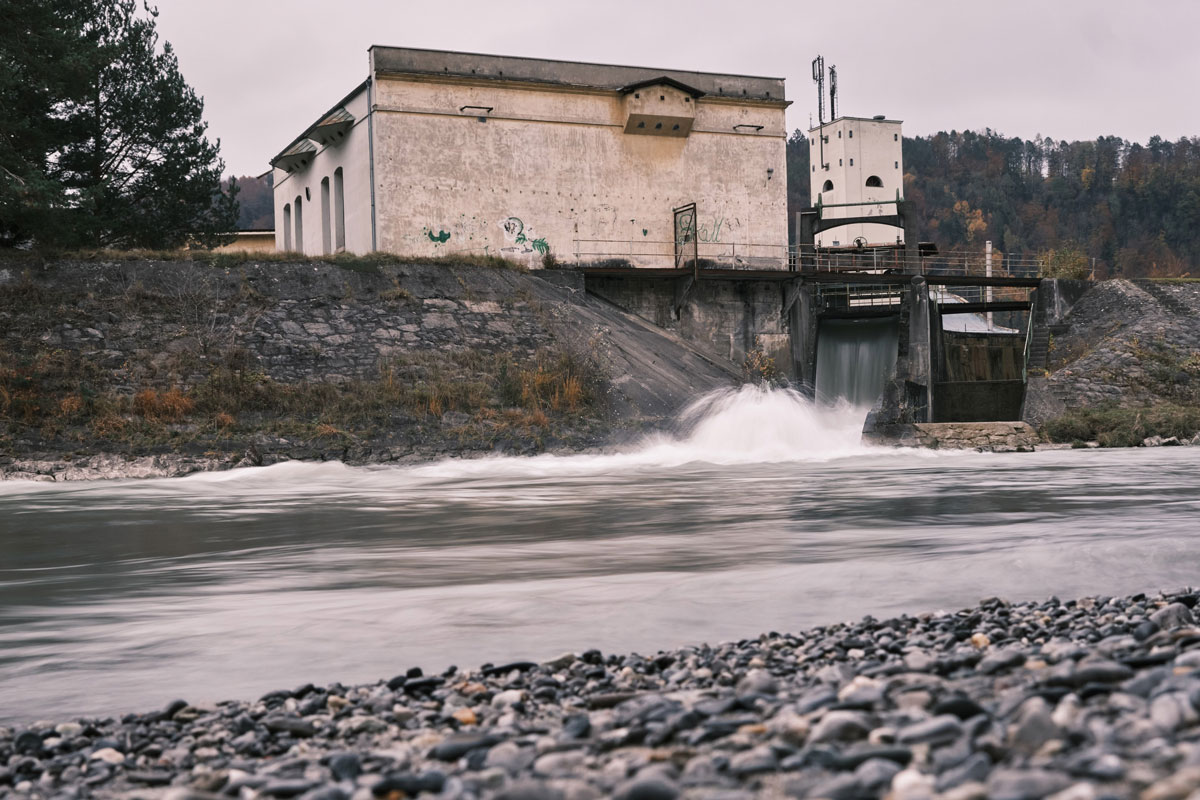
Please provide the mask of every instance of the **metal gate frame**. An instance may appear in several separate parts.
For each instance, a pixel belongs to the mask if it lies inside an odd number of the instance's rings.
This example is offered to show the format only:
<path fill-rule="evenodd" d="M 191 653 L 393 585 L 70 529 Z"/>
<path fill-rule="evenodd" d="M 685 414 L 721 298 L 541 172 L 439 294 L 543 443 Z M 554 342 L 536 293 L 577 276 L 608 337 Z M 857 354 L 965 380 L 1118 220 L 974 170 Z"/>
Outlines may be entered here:
<path fill-rule="evenodd" d="M 696 232 L 697 206 L 694 202 L 673 209 L 674 223 L 674 252 L 676 269 L 686 269 L 686 258 L 690 251 L 694 275 L 698 277 L 699 264 L 698 251 L 698 240 Z"/>

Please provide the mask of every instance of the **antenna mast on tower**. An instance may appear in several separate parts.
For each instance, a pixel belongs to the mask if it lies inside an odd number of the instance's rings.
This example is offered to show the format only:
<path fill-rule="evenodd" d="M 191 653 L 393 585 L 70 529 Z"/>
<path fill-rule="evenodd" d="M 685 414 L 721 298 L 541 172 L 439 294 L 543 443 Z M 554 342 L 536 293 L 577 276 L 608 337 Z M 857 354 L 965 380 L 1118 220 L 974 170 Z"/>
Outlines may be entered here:
<path fill-rule="evenodd" d="M 830 91 L 830 109 L 831 121 L 835 121 L 838 117 L 837 108 L 837 79 L 836 66 L 831 65 L 829 69 Z"/>
<path fill-rule="evenodd" d="M 824 74 L 824 62 L 823 57 L 819 55 L 812 63 L 812 68 L 813 80 L 817 83 L 818 97 L 818 120 L 820 126 L 825 123 Z"/>

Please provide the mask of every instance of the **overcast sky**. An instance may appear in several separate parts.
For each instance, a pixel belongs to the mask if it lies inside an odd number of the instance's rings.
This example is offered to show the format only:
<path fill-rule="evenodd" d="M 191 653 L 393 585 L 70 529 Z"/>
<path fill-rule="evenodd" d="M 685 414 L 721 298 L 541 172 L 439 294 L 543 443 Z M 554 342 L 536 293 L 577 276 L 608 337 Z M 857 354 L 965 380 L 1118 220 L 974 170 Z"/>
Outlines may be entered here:
<path fill-rule="evenodd" d="M 1000 0 L 985 4 L 968 0 L 827 0 L 823 2 L 607 0 L 593 3 L 568 0 L 492 0 L 159 0 L 159 34 L 175 46 L 185 79 L 204 97 L 211 135 L 219 137 L 229 173 L 256 175 L 268 169 L 268 160 L 366 76 L 368 45 L 375 44 L 785 77 L 790 128 L 806 127 L 817 106 L 810 61 L 819 54 L 838 69 L 840 112 L 853 116 L 884 114 L 904 121 L 905 135 L 990 127 L 1008 136 L 1083 139 L 1109 134 L 1144 142 L 1155 133 L 1171 140 L 1200 133 L 1200 3 L 1191 0 L 1152 0 L 1136 3 L 1101 0 Z"/>

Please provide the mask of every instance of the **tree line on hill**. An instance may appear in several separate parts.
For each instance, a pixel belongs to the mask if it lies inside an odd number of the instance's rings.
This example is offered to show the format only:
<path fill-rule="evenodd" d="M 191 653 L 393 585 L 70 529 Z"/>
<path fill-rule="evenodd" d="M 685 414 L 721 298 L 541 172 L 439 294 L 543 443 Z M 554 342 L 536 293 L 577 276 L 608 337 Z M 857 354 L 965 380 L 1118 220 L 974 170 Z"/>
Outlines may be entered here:
<path fill-rule="evenodd" d="M 1200 136 L 1170 142 L 1155 136 L 1145 145 L 1110 136 L 1074 142 L 1007 137 L 992 130 L 953 132 L 903 139 L 905 202 L 919 240 L 935 242 L 943 252 L 953 250 L 979 251 L 989 239 L 1000 252 L 1035 254 L 1070 251 L 1096 261 L 1097 276 L 1160 277 L 1184 276 L 1200 267 Z M 789 218 L 810 204 L 808 138 L 798 129 L 787 141 Z"/>

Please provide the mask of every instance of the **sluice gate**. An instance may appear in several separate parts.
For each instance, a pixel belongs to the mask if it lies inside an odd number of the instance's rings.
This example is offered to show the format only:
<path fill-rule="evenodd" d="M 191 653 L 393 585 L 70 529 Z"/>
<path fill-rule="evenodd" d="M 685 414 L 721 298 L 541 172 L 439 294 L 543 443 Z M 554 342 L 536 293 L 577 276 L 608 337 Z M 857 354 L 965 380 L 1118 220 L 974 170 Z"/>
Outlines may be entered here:
<path fill-rule="evenodd" d="M 872 408 L 867 428 L 878 429 L 922 423 L 1020 420 L 1024 395 L 1031 292 L 1041 281 L 1033 277 L 733 269 L 655 269 L 607 266 L 581 267 L 587 291 L 671 331 L 740 368 L 755 351 L 765 356 L 792 385 L 823 401 L 843 400 Z M 995 315 L 1009 330 L 981 327 L 983 315 Z M 971 325 L 942 321 L 970 317 Z"/>

